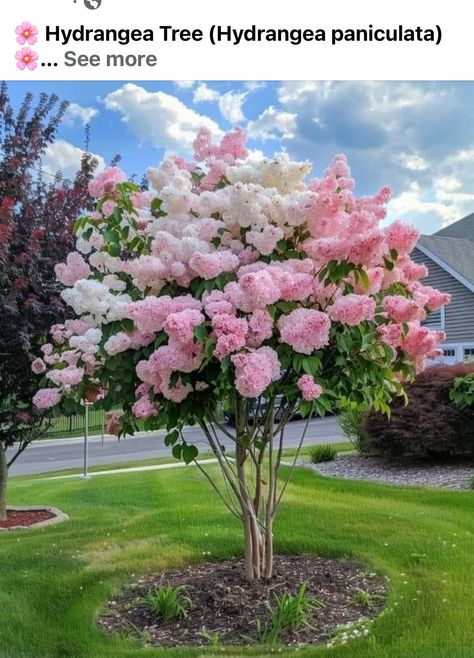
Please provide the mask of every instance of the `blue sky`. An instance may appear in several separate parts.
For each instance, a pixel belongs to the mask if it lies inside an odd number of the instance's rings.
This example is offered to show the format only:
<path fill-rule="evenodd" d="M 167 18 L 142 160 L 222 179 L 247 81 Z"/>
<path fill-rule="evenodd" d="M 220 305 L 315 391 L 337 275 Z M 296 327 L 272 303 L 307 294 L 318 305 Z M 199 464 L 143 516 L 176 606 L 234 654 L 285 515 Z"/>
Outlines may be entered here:
<path fill-rule="evenodd" d="M 415 225 L 424 233 L 430 233 L 474 211 L 474 82 L 191 82 L 91 82 L 10 82 L 9 89 L 15 107 L 29 89 L 36 97 L 41 91 L 52 92 L 72 103 L 54 144 L 44 158 L 43 167 L 50 172 L 61 169 L 66 176 L 73 174 L 84 145 L 84 124 L 91 124 L 90 150 L 107 163 L 117 153 L 122 156 L 121 166 L 129 175 L 136 174 L 140 178 L 148 166 L 156 165 L 167 152 L 189 156 L 193 136 L 201 125 L 207 125 L 216 136 L 236 125 L 247 129 L 249 147 L 269 155 L 285 149 L 293 158 L 312 160 L 316 177 L 321 174 L 334 154 L 344 152 L 348 156 L 359 194 L 372 194 L 382 185 L 389 184 L 394 192 L 389 207 L 389 219 L 400 218 Z"/>

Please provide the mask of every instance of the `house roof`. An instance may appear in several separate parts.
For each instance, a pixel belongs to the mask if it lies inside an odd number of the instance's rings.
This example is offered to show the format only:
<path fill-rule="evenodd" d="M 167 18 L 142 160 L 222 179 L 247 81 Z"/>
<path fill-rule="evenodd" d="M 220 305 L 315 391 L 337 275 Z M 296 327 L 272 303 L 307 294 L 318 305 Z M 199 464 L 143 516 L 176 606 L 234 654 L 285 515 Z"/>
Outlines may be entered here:
<path fill-rule="evenodd" d="M 450 238 L 455 238 L 474 241 L 474 213 L 471 214 L 448 226 L 440 230 L 434 234 L 436 236 Z"/>
<path fill-rule="evenodd" d="M 474 292 L 474 240 L 461 239 L 450 237 L 443 237 L 439 233 L 434 235 L 421 235 L 416 246 L 421 251 L 427 256 L 436 262 L 442 267 L 470 289 Z"/>

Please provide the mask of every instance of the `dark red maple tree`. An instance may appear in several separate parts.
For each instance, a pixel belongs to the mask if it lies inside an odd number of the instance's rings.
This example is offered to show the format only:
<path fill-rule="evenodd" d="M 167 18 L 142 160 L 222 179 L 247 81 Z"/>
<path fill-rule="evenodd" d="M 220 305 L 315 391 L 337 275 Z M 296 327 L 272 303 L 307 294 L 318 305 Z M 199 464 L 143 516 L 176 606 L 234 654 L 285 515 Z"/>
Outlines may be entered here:
<path fill-rule="evenodd" d="M 41 93 L 35 102 L 32 93 L 27 93 L 18 111 L 12 108 L 6 83 L 0 84 L 0 520 L 5 517 L 5 503 L 8 469 L 18 456 L 41 433 L 44 418 L 32 408 L 31 400 L 37 385 L 30 372 L 31 361 L 40 341 L 51 325 L 64 319 L 64 313 L 54 272 L 54 265 L 63 260 L 72 247 L 70 225 L 80 214 L 92 206 L 87 185 L 98 163 L 90 154 L 84 153 L 80 167 L 72 181 L 65 179 L 59 174 L 53 177 L 47 176 L 42 172 L 41 161 L 48 146 L 54 142 L 60 124 L 68 105 L 53 94 Z"/>

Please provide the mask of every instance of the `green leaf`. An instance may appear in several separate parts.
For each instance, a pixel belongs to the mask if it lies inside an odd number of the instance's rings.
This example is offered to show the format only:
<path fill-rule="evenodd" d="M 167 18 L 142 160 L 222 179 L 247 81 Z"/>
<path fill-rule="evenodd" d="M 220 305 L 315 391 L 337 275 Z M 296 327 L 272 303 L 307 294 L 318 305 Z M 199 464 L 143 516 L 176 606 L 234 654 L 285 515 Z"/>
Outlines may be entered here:
<path fill-rule="evenodd" d="M 103 235 L 106 241 L 110 243 L 118 243 L 119 241 L 119 236 L 115 230 L 111 229 L 106 229 L 103 233 Z"/>
<path fill-rule="evenodd" d="M 194 335 L 199 342 L 203 343 L 206 341 L 208 334 L 205 325 L 199 325 L 194 328 Z"/>
<path fill-rule="evenodd" d="M 197 447 L 193 445 L 185 445 L 182 450 L 182 457 L 183 461 L 187 464 L 191 463 L 197 457 L 199 453 L 199 451 Z"/>
<path fill-rule="evenodd" d="M 130 318 L 126 318 L 122 320 L 122 326 L 125 330 L 126 331 L 132 331 L 134 328 L 134 324 L 133 320 L 129 319 Z"/>
<path fill-rule="evenodd" d="M 177 444 L 173 446 L 172 450 L 172 454 L 174 458 L 180 460 L 182 456 L 183 445 L 181 444 Z"/>
<path fill-rule="evenodd" d="M 152 200 L 151 205 L 151 210 L 153 214 L 159 214 L 161 211 L 162 200 L 158 198 L 156 198 Z"/>
<path fill-rule="evenodd" d="M 118 243 L 114 243 L 109 245 L 109 254 L 113 257 L 118 257 L 120 253 L 120 246 Z"/>
<path fill-rule="evenodd" d="M 179 431 L 175 429 L 167 434 L 164 440 L 165 445 L 167 446 L 171 446 L 175 444 L 179 437 Z"/>
<path fill-rule="evenodd" d="M 302 417 L 304 417 L 308 416 L 311 411 L 313 407 L 313 405 L 312 401 L 302 401 L 299 406 L 299 412 Z"/>

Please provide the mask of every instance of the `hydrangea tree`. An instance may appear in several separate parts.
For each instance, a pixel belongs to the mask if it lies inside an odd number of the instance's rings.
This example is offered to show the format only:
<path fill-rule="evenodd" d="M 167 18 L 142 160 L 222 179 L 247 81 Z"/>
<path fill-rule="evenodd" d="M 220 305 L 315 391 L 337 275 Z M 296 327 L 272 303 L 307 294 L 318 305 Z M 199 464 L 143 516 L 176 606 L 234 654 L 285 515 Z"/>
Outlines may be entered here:
<path fill-rule="evenodd" d="M 373 197 L 356 197 L 345 156 L 336 156 L 322 178 L 304 182 L 311 169 L 309 162 L 292 162 L 285 153 L 269 159 L 248 155 L 241 130 L 236 129 L 215 145 L 206 129 L 196 135 L 194 162 L 172 157 L 147 172 L 152 192 L 142 193 L 116 168 L 108 169 L 91 183 L 90 192 L 98 198 L 97 211 L 76 221 L 77 249 L 55 271 L 65 287 L 61 296 L 79 317 L 51 328 L 51 342 L 42 346 L 43 356 L 33 363 L 34 372 L 44 374 L 42 389 L 34 396 L 37 407 L 71 411 L 84 399 L 93 400 L 100 388 L 106 395 L 97 404 L 110 411 L 108 428 L 117 433 L 134 433 L 140 419 L 148 429 L 166 428 L 166 441 L 176 458 L 197 464 L 198 446 L 187 443 L 182 431 L 185 424 L 198 424 L 219 464 L 224 481 L 207 478 L 244 527 L 245 576 L 250 580 L 271 577 L 273 561 L 273 523 L 292 469 L 281 469 L 285 426 L 297 412 L 308 419 L 339 407 L 364 403 L 385 411 L 392 396 L 403 395 L 403 383 L 423 368 L 425 358 L 438 355 L 437 344 L 445 336 L 420 325 L 429 312 L 448 302 L 447 296 L 419 282 L 428 272 L 409 258 L 419 231 L 400 222 L 381 228 L 391 190 L 384 188 Z M 223 406 L 235 412 L 235 432 L 221 422 Z M 220 443 L 223 434 L 234 442 L 235 450 L 231 457 Z"/>

